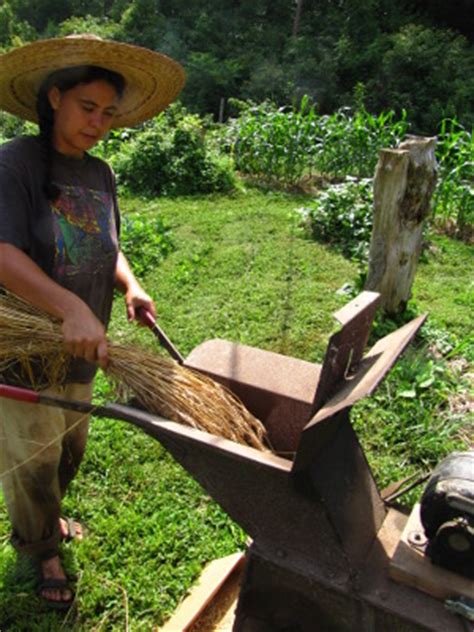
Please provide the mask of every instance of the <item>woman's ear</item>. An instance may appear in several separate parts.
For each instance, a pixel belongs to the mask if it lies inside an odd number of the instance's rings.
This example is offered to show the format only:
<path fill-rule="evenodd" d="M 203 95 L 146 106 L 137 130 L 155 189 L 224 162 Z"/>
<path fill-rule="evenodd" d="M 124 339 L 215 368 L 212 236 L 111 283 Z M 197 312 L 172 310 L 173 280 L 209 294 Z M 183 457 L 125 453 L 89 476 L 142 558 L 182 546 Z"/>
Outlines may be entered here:
<path fill-rule="evenodd" d="M 58 109 L 61 98 L 61 93 L 59 89 L 55 86 L 54 86 L 49 89 L 48 94 L 47 92 L 49 102 L 53 110 L 57 110 Z"/>

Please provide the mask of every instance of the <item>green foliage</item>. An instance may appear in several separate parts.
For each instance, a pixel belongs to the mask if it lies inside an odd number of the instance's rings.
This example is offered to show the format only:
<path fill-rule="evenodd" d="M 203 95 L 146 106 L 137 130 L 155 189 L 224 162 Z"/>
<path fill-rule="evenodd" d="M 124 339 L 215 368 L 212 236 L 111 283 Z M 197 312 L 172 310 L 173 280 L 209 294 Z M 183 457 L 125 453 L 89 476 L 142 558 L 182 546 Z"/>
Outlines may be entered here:
<path fill-rule="evenodd" d="M 438 182 L 433 201 L 434 219 L 437 224 L 447 228 L 452 227 L 456 236 L 463 238 L 467 241 L 472 240 L 474 228 L 474 147 L 473 134 L 462 127 L 456 119 L 442 120 L 438 134 L 437 153 L 439 168 Z"/>
<path fill-rule="evenodd" d="M 343 254 L 359 262 L 363 262 L 367 260 L 372 228 L 372 181 L 368 179 L 359 180 L 349 177 L 345 182 L 332 186 L 321 192 L 311 205 L 301 208 L 300 212 L 303 216 L 313 237 L 319 241 L 333 245 L 341 250 Z"/>
<path fill-rule="evenodd" d="M 133 2 L 129 3 L 122 13 L 120 20 L 120 26 L 123 39 L 152 49 L 156 48 L 163 34 L 165 26 L 165 18 L 160 9 L 160 2 L 156 0 L 136 0 Z"/>
<path fill-rule="evenodd" d="M 0 112 L 0 144 L 21 135 L 33 135 L 37 133 L 38 129 L 36 124 L 24 121 L 16 117 L 5 112 Z"/>
<path fill-rule="evenodd" d="M 50 24 L 51 36 L 62 37 L 73 34 L 90 33 L 106 39 L 116 39 L 119 32 L 119 28 L 117 24 L 107 17 L 97 17 L 88 14 L 84 16 L 73 16 L 64 21 L 57 27 Z"/>
<path fill-rule="evenodd" d="M 35 37 L 35 31 L 26 19 L 20 19 L 16 13 L 16 4 L 14 1 L 4 0 L 0 5 L 0 53 L 3 49 L 7 50 L 13 46 L 18 46 Z"/>
<path fill-rule="evenodd" d="M 362 177 L 372 177 L 378 158 L 378 151 L 382 148 L 395 147 L 405 135 L 409 127 L 406 117 L 404 110 L 398 119 L 393 111 L 383 112 L 377 116 L 370 113 L 362 106 L 352 114 L 349 109 L 343 109 L 330 116 L 321 117 L 320 132 L 318 151 L 315 163 L 315 168 L 322 173 L 334 175 L 339 177 L 347 175 Z"/>
<path fill-rule="evenodd" d="M 435 354 L 432 349 L 423 345 L 418 347 L 411 347 L 392 370 L 387 378 L 372 397 L 361 402 L 353 409 L 352 416 L 354 427 L 361 437 L 369 462 L 376 472 L 376 478 L 382 487 L 409 474 L 428 471 L 447 454 L 457 449 L 466 449 L 460 437 L 463 427 L 467 427 L 467 420 L 462 409 L 457 413 L 450 404 L 468 387 L 466 378 L 461 373 Z M 414 502 L 420 494 L 420 489 L 403 500 L 406 504 Z"/>
<path fill-rule="evenodd" d="M 470 0 L 458 0 L 452 9 L 440 8 L 441 0 L 437 0 L 435 12 L 425 0 L 394 2 L 378 0 L 362 3 L 358 0 L 304 2 L 298 32 L 293 34 L 296 4 L 285 0 L 244 2 L 203 0 L 199 2 L 144 0 L 4 0 L 0 5 L 0 47 L 8 47 L 42 37 L 81 31 L 130 42 L 169 54 L 183 63 L 189 80 L 182 94 L 183 103 L 193 112 L 218 115 L 221 99 L 240 98 L 259 102 L 270 99 L 280 105 L 296 102 L 305 94 L 309 94 L 319 114 L 328 114 L 351 104 L 355 86 L 362 81 L 366 89 L 365 105 L 371 113 L 395 109 L 399 117 L 405 108 L 415 131 L 434 134 L 440 118 L 455 115 L 469 129 L 473 123 L 474 82 L 473 78 L 472 15 L 468 8 Z"/>
<path fill-rule="evenodd" d="M 239 78 L 241 71 L 241 66 L 238 60 L 228 59 L 220 59 L 208 52 L 191 52 L 186 65 L 188 76 L 182 97 L 192 111 L 204 113 L 211 112 L 218 114 L 221 97 L 234 93 L 238 88 Z"/>
<path fill-rule="evenodd" d="M 238 120 L 232 122 L 230 130 L 230 139 L 237 168 L 246 173 L 290 183 L 300 179 L 310 163 L 311 156 L 314 151 L 314 139 L 317 122 L 317 117 L 313 106 L 306 112 L 308 100 L 304 98 L 299 109 L 287 111 L 268 102 L 247 108 Z"/>
<path fill-rule="evenodd" d="M 30 27 L 39 33 L 45 29 L 51 21 L 58 24 L 67 18 L 70 14 L 71 8 L 71 4 L 70 0 L 43 0 L 35 2 L 28 0 L 8 0 L 14 12 L 16 19 L 28 24 Z"/>
<path fill-rule="evenodd" d="M 127 214 L 123 217 L 120 242 L 122 251 L 127 258 L 136 276 L 141 277 L 155 269 L 169 253 L 173 251 L 174 247 L 170 229 L 159 215 L 151 220 L 143 217 L 139 213 L 135 214 Z"/>
<path fill-rule="evenodd" d="M 267 102 L 257 106 L 235 100 L 231 104 L 242 112 L 239 116 L 231 121 L 221 134 L 223 149 L 233 153 L 238 170 L 268 181 L 276 181 L 289 185 L 310 177 L 315 172 L 331 178 L 348 176 L 369 177 L 374 173 L 379 149 L 397 146 L 409 129 L 405 114 L 398 120 L 393 112 L 383 112 L 377 116 L 371 115 L 364 107 L 365 88 L 359 83 L 354 94 L 358 108 L 353 114 L 347 108 L 330 115 L 317 115 L 313 106 L 309 106 L 309 97 L 304 97 L 298 110 L 281 108 Z M 440 168 L 437 187 L 433 202 L 435 222 L 467 241 L 472 240 L 474 220 L 474 196 L 473 181 L 474 151 L 473 136 L 455 119 L 446 119 L 441 122 L 436 153 Z M 324 222 L 331 225 L 330 234 L 337 234 L 335 219 L 337 214 L 335 207 L 330 214 L 333 219 L 330 223 L 326 211 Z M 336 204 L 337 197 L 346 195 L 337 189 L 331 204 Z M 317 232 L 327 238 L 329 234 L 318 225 Z M 317 224 L 322 220 L 319 209 L 314 219 Z M 341 208 L 342 216 L 346 212 Z"/>
<path fill-rule="evenodd" d="M 466 39 L 451 32 L 410 24 L 388 37 L 388 46 L 381 56 L 380 65 L 380 75 L 368 83 L 368 90 L 376 95 L 374 103 L 377 109 L 389 107 L 398 110 L 405 108 L 421 133 L 434 135 L 440 119 L 458 116 L 469 127 L 474 126 L 474 114 L 471 106 L 474 101 L 474 53 Z"/>
<path fill-rule="evenodd" d="M 118 151 L 111 156 L 111 162 L 117 174 L 119 184 L 132 192 L 148 195 L 183 195 L 231 190 L 234 185 L 233 166 L 227 156 L 219 156 L 206 145 L 204 123 L 199 117 L 172 108 L 144 125 L 143 129 L 132 132 L 119 132 L 115 139 L 119 138 Z"/>
<path fill-rule="evenodd" d="M 363 106 L 353 114 L 345 108 L 332 115 L 317 116 L 314 106 L 310 106 L 309 97 L 304 96 L 298 109 L 277 108 L 274 104 L 266 102 L 257 106 L 248 105 L 238 119 L 231 122 L 225 141 L 232 148 L 237 168 L 244 172 L 287 184 L 291 184 L 312 173 L 317 172 L 339 177 L 350 175 L 365 177 L 372 175 L 378 156 L 379 149 L 396 145 L 407 131 L 408 124 L 405 116 L 397 120 L 392 111 L 375 116 L 368 113 Z"/>

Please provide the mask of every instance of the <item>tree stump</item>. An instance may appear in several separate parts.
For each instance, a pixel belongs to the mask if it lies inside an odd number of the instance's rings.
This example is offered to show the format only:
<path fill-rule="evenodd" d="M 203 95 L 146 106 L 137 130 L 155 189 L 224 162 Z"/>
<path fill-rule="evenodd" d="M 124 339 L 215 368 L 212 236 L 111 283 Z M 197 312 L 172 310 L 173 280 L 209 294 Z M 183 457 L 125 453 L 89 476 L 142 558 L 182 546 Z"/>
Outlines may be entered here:
<path fill-rule="evenodd" d="M 384 149 L 380 151 L 374 182 L 374 217 L 369 257 L 369 267 L 365 289 L 381 293 L 381 307 L 386 313 L 393 314 L 404 310 L 411 295 L 411 290 L 422 245 L 423 224 L 430 211 L 430 200 L 435 187 L 437 166 L 434 152 L 437 138 L 409 136 L 397 149 Z"/>

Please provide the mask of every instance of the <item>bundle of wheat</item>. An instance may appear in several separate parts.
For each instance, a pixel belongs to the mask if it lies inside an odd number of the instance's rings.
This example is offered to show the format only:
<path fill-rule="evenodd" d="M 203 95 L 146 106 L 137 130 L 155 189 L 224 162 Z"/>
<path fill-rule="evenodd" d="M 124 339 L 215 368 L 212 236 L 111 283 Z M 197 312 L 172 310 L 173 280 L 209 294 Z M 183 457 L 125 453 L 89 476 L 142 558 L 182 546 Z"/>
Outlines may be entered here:
<path fill-rule="evenodd" d="M 216 435 L 263 450 L 265 446 L 265 427 L 244 406 L 233 393 L 208 377 L 179 365 L 174 361 L 132 345 L 122 345 L 109 341 L 109 362 L 106 373 L 117 386 L 118 390 L 134 397 L 148 411 Z M 66 372 L 70 357 L 64 349 L 61 322 L 10 293 L 0 294 L 0 372 L 14 364 L 18 364 L 31 376 L 41 368 L 42 374 L 48 376 L 48 384 L 59 383 Z"/>
<path fill-rule="evenodd" d="M 51 384 L 58 383 L 64 377 L 69 359 L 63 346 L 63 337 L 59 322 L 35 307 L 10 293 L 1 293 L 0 298 L 0 373 L 13 366 L 19 367 L 29 375 L 31 383 L 42 383 L 46 381 Z M 47 380 L 42 378 L 47 376 Z"/>

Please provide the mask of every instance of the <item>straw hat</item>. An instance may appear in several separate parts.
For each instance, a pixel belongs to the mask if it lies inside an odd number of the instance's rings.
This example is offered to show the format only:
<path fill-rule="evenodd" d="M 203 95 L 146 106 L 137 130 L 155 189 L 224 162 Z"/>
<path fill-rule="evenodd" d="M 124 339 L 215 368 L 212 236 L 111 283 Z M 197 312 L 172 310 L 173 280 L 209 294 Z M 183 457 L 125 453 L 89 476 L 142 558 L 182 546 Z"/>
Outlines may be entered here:
<path fill-rule="evenodd" d="M 126 88 L 117 113 L 114 119 L 113 127 L 133 126 L 155 115 L 166 108 L 178 95 L 184 85 L 185 73 L 180 64 L 164 55 L 138 46 L 102 39 L 92 35 L 86 34 L 37 41 L 0 56 L 0 108 L 24 119 L 36 122 L 36 95 L 43 80 L 52 72 L 63 68 L 84 65 L 100 66 L 120 73 L 126 81 Z"/>

